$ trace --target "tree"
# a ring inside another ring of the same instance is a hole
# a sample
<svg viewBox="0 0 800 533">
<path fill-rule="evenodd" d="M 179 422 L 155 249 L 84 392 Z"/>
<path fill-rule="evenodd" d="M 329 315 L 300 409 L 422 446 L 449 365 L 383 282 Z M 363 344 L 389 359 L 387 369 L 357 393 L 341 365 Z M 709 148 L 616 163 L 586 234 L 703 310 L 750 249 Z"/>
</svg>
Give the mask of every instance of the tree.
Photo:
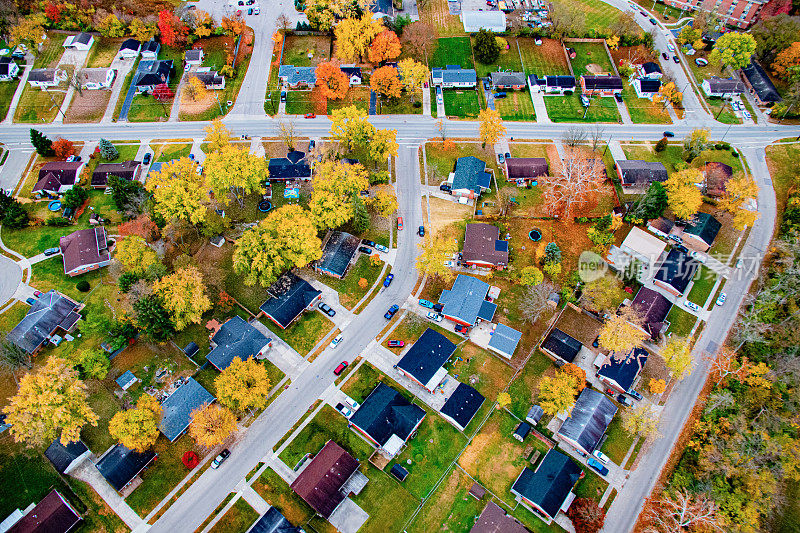
<svg viewBox="0 0 800 533">
<path fill-rule="evenodd" d="M 497 397 L 497 403 L 500 408 L 504 408 L 511 404 L 511 398 L 509 392 L 500 392 Z"/>
<path fill-rule="evenodd" d="M 575 528 L 576 533 L 596 533 L 600 531 L 604 525 L 605 511 L 595 500 L 589 498 L 579 497 L 574 499 L 572 503 L 567 511 L 567 515 Z"/>
<path fill-rule="evenodd" d="M 175 326 L 168 311 L 164 306 L 161 298 L 156 295 L 149 295 L 138 299 L 133 304 L 135 315 L 137 325 L 144 333 L 157 342 L 163 342 L 172 336 L 175 331 Z"/>
<path fill-rule="evenodd" d="M 493 32 L 487 29 L 481 28 L 475 37 L 473 48 L 473 52 L 476 60 L 484 64 L 491 64 L 496 63 L 500 55 L 500 47 Z"/>
<path fill-rule="evenodd" d="M 165 83 L 162 83 L 155 86 L 153 90 L 153 97 L 158 101 L 163 103 L 171 100 L 174 98 L 175 94 L 169 86 Z"/>
<path fill-rule="evenodd" d="M 579 393 L 586 387 L 586 372 L 582 368 L 577 365 L 573 363 L 568 363 L 561 367 L 559 371 L 567 374 L 572 376 L 576 378 L 576 392 Z"/>
<path fill-rule="evenodd" d="M 314 190 L 309 207 L 316 226 L 321 229 L 339 227 L 351 219 L 353 215 L 352 199 L 369 186 L 368 174 L 365 168 L 359 164 L 350 165 L 337 161 L 329 161 L 316 164 L 312 183 Z"/>
<path fill-rule="evenodd" d="M 399 98 L 403 87 L 400 81 L 397 68 L 390 66 L 383 66 L 374 71 L 370 78 L 370 88 L 377 94 L 393 98 Z"/>
<path fill-rule="evenodd" d="M 44 12 L 46 17 L 50 22 L 57 23 L 61 21 L 61 15 L 64 9 L 64 7 L 51 1 L 48 1 L 45 7 Z"/>
<path fill-rule="evenodd" d="M 736 69 L 741 69 L 747 67 L 750 63 L 757 46 L 755 38 L 748 33 L 732 32 L 728 32 L 721 35 L 717 40 L 709 57 L 709 62 L 715 62 Z"/>
<path fill-rule="evenodd" d="M 683 96 L 682 92 L 678 91 L 674 82 L 667 82 L 669 83 L 662 84 L 657 94 L 654 98 L 655 102 L 664 102 L 664 108 L 669 103 L 676 105 L 681 105 Z"/>
<path fill-rule="evenodd" d="M 43 134 L 37 130 L 31 128 L 30 133 L 31 143 L 38 154 L 44 157 L 48 157 L 54 155 L 54 150 L 52 147 L 53 142 Z"/>
<path fill-rule="evenodd" d="M 400 41 L 395 32 L 385 29 L 375 37 L 370 44 L 368 55 L 370 62 L 375 64 L 382 63 L 389 60 L 397 58 L 401 52 L 401 46 Z"/>
<path fill-rule="evenodd" d="M 127 271 L 137 273 L 143 273 L 154 264 L 160 262 L 158 255 L 155 250 L 149 247 L 145 239 L 139 236 L 133 235 L 118 241 L 115 257 L 124 266 Z"/>
<path fill-rule="evenodd" d="M 224 442 L 236 429 L 236 417 L 230 409 L 217 404 L 208 404 L 192 411 L 191 416 L 192 421 L 189 426 L 189 434 L 195 441 L 198 445 L 210 448 L 218 445 Z"/>
<path fill-rule="evenodd" d="M 17 21 L 17 23 L 9 28 L 8 39 L 8 44 L 11 49 L 20 45 L 24 45 L 34 56 L 38 56 L 42 44 L 47 37 L 43 26 L 44 22 L 42 13 L 31 14 Z"/>
<path fill-rule="evenodd" d="M 590 309 L 601 314 L 612 310 L 618 304 L 618 295 L 621 289 L 619 280 L 613 276 L 607 275 L 586 283 L 582 289 L 581 299 L 583 304 Z"/>
<path fill-rule="evenodd" d="M 800 17 L 793 17 L 786 14 L 781 14 L 772 18 L 760 17 L 759 21 L 751 28 L 750 33 L 756 40 L 756 53 L 763 64 L 771 64 L 779 54 L 798 40 L 797 36 L 800 35 Z"/>
<path fill-rule="evenodd" d="M 544 198 L 550 212 L 558 216 L 568 219 L 574 215 L 578 209 L 589 204 L 601 189 L 605 181 L 605 167 L 601 159 L 589 157 L 584 153 L 576 149 L 567 149 L 563 159 L 559 158 L 555 161 L 547 186 L 544 191 Z"/>
<path fill-rule="evenodd" d="M 209 93 L 204 84 L 197 76 L 191 76 L 183 88 L 183 94 L 189 101 L 194 102 L 205 99 Z"/>
<path fill-rule="evenodd" d="M 733 226 L 739 230 L 744 230 L 746 226 L 752 226 L 755 221 L 759 218 L 760 214 L 754 209 L 749 209 L 749 204 L 755 204 L 758 194 L 758 186 L 752 176 L 748 175 L 741 175 L 737 177 L 729 180 L 725 185 L 725 190 L 723 196 L 719 202 L 718 207 L 729 212 L 734 215 Z"/>
<path fill-rule="evenodd" d="M 545 252 L 544 263 L 547 264 L 561 263 L 562 259 L 562 254 L 560 249 L 555 242 L 549 242 L 545 248 Z"/>
<path fill-rule="evenodd" d="M 691 26 L 687 24 L 680 31 L 677 40 L 680 45 L 693 43 L 702 37 L 702 31 Z"/>
<path fill-rule="evenodd" d="M 89 406 L 87 389 L 67 360 L 56 356 L 50 356 L 45 363 L 36 370 L 25 374 L 21 379 L 17 394 L 10 399 L 9 403 L 2 411 L 6 416 L 5 421 L 15 442 L 24 442 L 30 447 L 43 445 L 60 436 L 61 444 L 66 445 L 79 439 L 81 428 L 88 424 L 96 427 L 99 418 Z"/>
<path fill-rule="evenodd" d="M 334 110 L 330 117 L 332 123 L 330 133 L 334 140 L 338 141 L 342 150 L 347 153 L 354 153 L 359 155 L 362 162 L 366 160 L 372 162 L 376 162 L 397 155 L 398 146 L 396 140 L 396 130 L 376 129 L 368 120 L 367 112 L 354 106 L 350 106 Z"/>
<path fill-rule="evenodd" d="M 112 38 L 119 38 L 125 36 L 125 25 L 112 13 L 103 19 L 96 27 L 96 28 L 102 36 Z"/>
<path fill-rule="evenodd" d="M 144 209 L 150 195 L 147 192 L 141 182 L 117 177 L 112 175 L 108 177 L 107 190 L 112 190 L 111 197 L 113 202 L 117 210 L 128 216 L 134 217 L 139 215 Z"/>
<path fill-rule="evenodd" d="M 413 55 L 419 59 L 427 60 L 428 53 L 431 48 L 438 39 L 438 33 L 435 26 L 425 22 L 417 21 L 405 28 L 402 35 L 402 39 L 405 46 Z"/>
<path fill-rule="evenodd" d="M 235 357 L 230 365 L 218 375 L 214 381 L 218 400 L 224 405 L 234 411 L 243 412 L 250 409 L 260 409 L 266 406 L 271 384 L 266 366 L 262 365 L 254 358 L 250 358 L 244 361 L 239 357 Z"/>
<path fill-rule="evenodd" d="M 154 397 L 148 394 L 142 394 L 137 401 L 136 407 L 116 413 L 109 422 L 109 434 L 124 446 L 134 451 L 144 452 L 155 444 L 159 434 L 159 424 L 162 413 L 161 405 Z"/>
<path fill-rule="evenodd" d="M 397 198 L 394 194 L 381 190 L 368 200 L 371 208 L 374 209 L 377 214 L 383 217 L 390 217 L 398 208 L 398 203 Z"/>
<path fill-rule="evenodd" d="M 577 126 L 570 126 L 563 132 L 562 137 L 562 141 L 569 147 L 574 147 L 580 144 L 587 139 L 588 135 L 587 130 L 581 127 Z"/>
<path fill-rule="evenodd" d="M 486 108 L 480 111 L 479 116 L 479 135 L 483 146 L 489 145 L 493 145 L 499 141 L 501 137 L 506 134 L 506 129 L 502 122 L 499 112 L 495 110 Z"/>
<path fill-rule="evenodd" d="M 349 88 L 349 77 L 342 71 L 337 62 L 333 61 L 327 61 L 319 64 L 315 70 L 316 80 L 316 87 L 319 87 L 321 93 L 326 99 L 340 100 L 346 96 Z"/>
<path fill-rule="evenodd" d="M 55 157 L 61 160 L 65 160 L 70 156 L 75 155 L 74 145 L 73 145 L 72 141 L 59 137 L 52 144 L 52 149 Z"/>
<path fill-rule="evenodd" d="M 164 45 L 172 47 L 179 47 L 185 44 L 189 33 L 189 28 L 176 16 L 170 10 L 163 10 L 158 12 L 158 20 L 157 25 L 161 34 L 161 41 Z"/>
<path fill-rule="evenodd" d="M 692 168 L 679 171 L 673 174 L 664 183 L 667 195 L 668 204 L 674 215 L 678 218 L 688 220 L 692 218 L 698 211 L 703 202 L 701 189 L 696 185 L 702 183 L 703 179 L 702 173 L 698 169 Z"/>
<path fill-rule="evenodd" d="M 237 202 L 240 208 L 244 208 L 245 196 L 254 193 L 263 193 L 264 178 L 268 175 L 267 162 L 264 158 L 251 154 L 248 148 L 239 148 L 229 145 L 217 151 L 208 154 L 204 163 L 204 173 L 207 187 L 211 189 L 216 199 L 223 204 L 228 204 L 228 195 L 232 196 Z"/>
<path fill-rule="evenodd" d="M 550 295 L 558 289 L 550 280 L 546 280 L 539 284 L 531 286 L 527 286 L 523 295 L 518 304 L 518 311 L 525 321 L 532 323 L 536 322 L 544 311 L 550 308 L 548 300 Z"/>
<path fill-rule="evenodd" d="M 657 218 L 661 216 L 668 205 L 668 199 L 666 191 L 662 183 L 658 182 L 651 183 L 645 196 L 636 201 L 629 213 L 631 219 L 645 221 Z"/>
<path fill-rule="evenodd" d="M 284 205 L 271 213 L 256 226 L 247 230 L 237 242 L 233 257 L 234 272 L 244 275 L 245 284 L 251 286 L 258 283 L 265 287 L 270 285 L 285 271 L 293 267 L 302 267 L 321 257 L 321 242 L 317 235 L 317 229 L 309 213 L 298 205 Z"/>
<path fill-rule="evenodd" d="M 550 28 L 550 37 L 559 41 L 568 36 L 576 36 L 582 34 L 586 24 L 584 12 L 568 4 L 554 3 L 550 11 L 549 15 L 552 25 Z"/>
<path fill-rule="evenodd" d="M 119 152 L 117 148 L 109 141 L 107 139 L 101 138 L 98 145 L 102 158 L 107 161 L 111 161 L 116 160 L 119 156 Z"/>
<path fill-rule="evenodd" d="M 0 333 L 0 368 L 14 373 L 22 367 L 29 369 L 32 367 L 30 355 L 26 351 L 7 339 L 7 333 Z"/>
<path fill-rule="evenodd" d="M 18 200 L 9 193 L 0 188 L 0 223 L 7 228 L 18 229 L 27 226 L 29 221 L 28 213 L 22 206 Z"/>
<path fill-rule="evenodd" d="M 353 214 L 352 212 L 353 227 L 357 233 L 363 233 L 369 229 L 370 225 L 370 219 L 365 202 L 355 191 L 352 195 L 351 203 Z"/>
<path fill-rule="evenodd" d="M 690 162 L 711 146 L 708 137 L 708 129 L 694 129 L 684 140 L 685 159 Z"/>
<path fill-rule="evenodd" d="M 337 56 L 344 61 L 353 62 L 361 62 L 365 53 L 367 52 L 369 45 L 375 37 L 381 33 L 383 26 L 381 22 L 373 18 L 371 12 L 366 12 L 359 18 L 348 18 L 341 21 L 335 26 L 334 31 L 336 42 Z"/>
<path fill-rule="evenodd" d="M 666 381 L 663 379 L 657 379 L 651 378 L 649 381 L 648 386 L 651 394 L 657 395 L 665 392 L 666 388 Z"/>
<path fill-rule="evenodd" d="M 682 379 L 691 373 L 692 360 L 689 343 L 689 339 L 678 337 L 673 335 L 668 339 L 666 344 L 661 351 L 661 355 L 664 360 L 666 366 L 677 380 Z"/>
<path fill-rule="evenodd" d="M 198 173 L 197 164 L 186 156 L 177 160 L 164 164 L 159 172 L 151 173 L 146 183 L 147 190 L 151 192 L 155 201 L 154 211 L 167 220 L 176 219 L 183 220 L 195 225 L 202 223 L 206 218 L 208 210 L 208 189 L 202 176 Z"/>
<path fill-rule="evenodd" d="M 233 134 L 222 122 L 222 118 L 218 117 L 212 121 L 211 125 L 205 127 L 204 130 L 206 134 L 204 141 L 209 144 L 209 149 L 211 152 L 215 152 L 230 144 Z"/>
<path fill-rule="evenodd" d="M 430 71 L 425 65 L 410 58 L 406 58 L 398 61 L 398 70 L 401 78 L 401 82 L 406 91 L 411 95 L 413 102 L 416 90 L 422 86 L 424 82 L 428 80 L 430 76 Z"/>
<path fill-rule="evenodd" d="M 289 151 L 294 151 L 297 133 L 293 122 L 280 118 L 276 118 L 275 122 L 278 135 L 286 145 Z"/>
<path fill-rule="evenodd" d="M 450 280 L 453 276 L 453 272 L 446 264 L 457 250 L 457 243 L 456 241 L 446 237 L 441 233 L 437 233 L 416 246 L 418 246 L 421 251 L 416 261 L 416 267 L 418 272 L 422 275 L 446 281 Z"/>
<path fill-rule="evenodd" d="M 520 283 L 523 285 L 539 285 L 544 279 L 542 271 L 538 268 L 534 266 L 527 266 L 522 269 L 520 273 Z"/>
<path fill-rule="evenodd" d="M 210 300 L 206 294 L 206 288 L 200 271 L 196 267 L 191 266 L 177 270 L 173 273 L 160 279 L 154 283 L 154 292 L 162 298 L 164 307 L 168 310 L 177 330 L 182 330 L 191 323 L 200 323 L 203 313 L 211 309 L 212 305 Z"/>
<path fill-rule="evenodd" d="M 546 376 L 541 379 L 538 396 L 538 403 L 546 414 L 554 416 L 563 411 L 568 411 L 574 406 L 579 384 L 579 379 L 575 376 L 565 372 L 557 371 L 555 376 Z"/>
<path fill-rule="evenodd" d="M 647 438 L 657 434 L 658 418 L 658 413 L 653 405 L 649 403 L 640 402 L 633 407 L 624 409 L 622 413 L 622 424 L 624 429 L 629 433 L 633 435 L 637 435 L 643 438 Z"/>
<path fill-rule="evenodd" d="M 719 509 L 717 504 L 704 493 L 691 494 L 685 488 L 673 493 L 663 492 L 658 499 L 647 500 L 644 511 L 645 533 L 671 533 L 695 531 L 709 532 L 714 531 L 724 531 L 721 519 L 718 515 Z"/>
<path fill-rule="evenodd" d="M 79 185 L 75 185 L 70 189 L 65 192 L 62 198 L 62 207 L 69 208 L 75 210 L 81 206 L 88 198 L 88 191 Z"/>
<path fill-rule="evenodd" d="M 618 356 L 623 357 L 633 349 L 641 346 L 647 337 L 647 333 L 638 326 L 640 320 L 636 315 L 631 306 L 623 307 L 619 313 L 614 313 L 604 323 L 600 331 L 599 338 L 599 344 L 604 348 L 613 352 L 617 352 Z"/>
<path fill-rule="evenodd" d="M 151 40 L 155 36 L 157 27 L 153 24 L 148 24 L 137 18 L 133 18 L 127 30 L 129 35 L 135 39 L 144 42 Z"/>
<path fill-rule="evenodd" d="M 658 153 L 662 152 L 666 149 L 668 145 L 668 141 L 667 137 L 662 137 L 656 144 L 654 149 Z M 652 183 L 656 183 L 658 182 L 654 182 Z"/>
</svg>

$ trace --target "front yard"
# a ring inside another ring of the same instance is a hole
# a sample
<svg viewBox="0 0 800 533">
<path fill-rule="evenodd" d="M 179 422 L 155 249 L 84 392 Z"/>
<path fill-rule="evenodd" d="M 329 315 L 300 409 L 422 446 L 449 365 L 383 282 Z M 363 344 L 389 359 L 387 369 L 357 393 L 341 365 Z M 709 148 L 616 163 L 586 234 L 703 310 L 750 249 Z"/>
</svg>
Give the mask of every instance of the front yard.
<svg viewBox="0 0 800 533">
<path fill-rule="evenodd" d="M 557 95 L 545 96 L 544 100 L 548 115 L 553 122 L 584 122 L 588 123 L 605 122 L 620 122 L 621 118 L 615 102 L 613 98 L 590 97 L 590 105 L 587 113 L 580 100 L 580 96 L 577 92 L 573 94 L 561 96 Z"/>
<path fill-rule="evenodd" d="M 287 328 L 283 330 L 266 318 L 262 321 L 270 330 L 283 340 L 303 357 L 310 352 L 312 348 L 330 332 L 334 327 L 334 323 L 327 318 L 323 313 L 316 311 L 308 311 L 303 313 L 299 319 L 294 322 Z"/>
<path fill-rule="evenodd" d="M 504 120 L 529 121 L 537 120 L 529 91 L 527 89 L 520 91 L 506 91 L 507 97 L 495 100 L 495 108 Z"/>
<path fill-rule="evenodd" d="M 373 265 L 369 255 L 359 253 L 360 256 L 353 266 L 351 266 L 344 279 L 339 279 L 323 274 L 319 274 L 308 268 L 308 273 L 323 283 L 331 287 L 339 293 L 339 302 L 350 311 L 361 300 L 372 287 L 377 279 L 383 267 L 383 261 L 380 261 L 378 265 Z M 366 282 L 363 287 L 358 282 L 364 278 Z"/>
<path fill-rule="evenodd" d="M 671 118 L 663 103 L 657 103 L 645 98 L 638 98 L 635 89 L 631 84 L 624 80 L 624 84 L 623 97 L 630 116 L 633 123 L 642 124 L 654 123 L 659 124 L 672 124 Z"/>
<path fill-rule="evenodd" d="M 446 116 L 466 118 L 476 118 L 481 110 L 480 99 L 476 90 L 469 89 L 465 90 L 449 89 L 443 90 L 443 99 Z"/>
</svg>

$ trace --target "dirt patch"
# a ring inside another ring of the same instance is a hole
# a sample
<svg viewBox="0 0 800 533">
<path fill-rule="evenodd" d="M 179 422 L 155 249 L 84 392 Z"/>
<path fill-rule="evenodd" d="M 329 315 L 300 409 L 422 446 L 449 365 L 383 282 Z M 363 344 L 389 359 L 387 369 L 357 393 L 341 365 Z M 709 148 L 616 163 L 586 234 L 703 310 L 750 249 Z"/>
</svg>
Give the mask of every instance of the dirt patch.
<svg viewBox="0 0 800 533">
<path fill-rule="evenodd" d="M 81 95 L 76 91 L 64 118 L 64 123 L 91 122 L 99 122 L 102 118 L 109 103 L 111 95 L 111 90 L 84 90 Z"/>
<path fill-rule="evenodd" d="M 520 454 L 517 447 L 506 445 L 505 440 L 500 433 L 499 423 L 496 417 L 485 425 L 460 457 L 459 463 L 469 474 L 478 479 L 496 494 L 505 494 L 510 484 L 520 472 L 517 464 Z"/>
<path fill-rule="evenodd" d="M 473 207 L 438 198 L 430 197 L 430 208 L 431 218 L 429 222 L 433 236 L 439 231 L 455 223 L 464 221 L 472 216 Z"/>
<path fill-rule="evenodd" d="M 191 115 L 197 115 L 209 109 L 216 104 L 216 99 L 214 95 L 214 91 L 210 91 L 204 98 L 197 100 L 191 100 L 185 91 L 181 94 L 180 113 L 185 113 Z"/>
<path fill-rule="evenodd" d="M 628 61 L 635 64 L 639 64 L 650 61 L 658 61 L 657 56 L 654 52 L 641 45 L 625 47 L 620 47 L 616 50 L 611 49 L 610 52 L 615 65 L 619 65 L 622 60 Z"/>
<path fill-rule="evenodd" d="M 593 63 L 589 63 L 591 64 L 586 65 L 586 70 L 593 74 L 605 74 L 606 70 L 602 67 L 600 65 Z"/>
</svg>

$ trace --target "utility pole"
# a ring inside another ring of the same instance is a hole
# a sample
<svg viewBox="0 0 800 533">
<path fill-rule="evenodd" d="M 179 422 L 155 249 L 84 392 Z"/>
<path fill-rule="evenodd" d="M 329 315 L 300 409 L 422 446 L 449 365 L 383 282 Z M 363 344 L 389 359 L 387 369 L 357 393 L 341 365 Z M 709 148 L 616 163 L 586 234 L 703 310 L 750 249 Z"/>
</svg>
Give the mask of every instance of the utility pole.
<svg viewBox="0 0 800 533">
<path fill-rule="evenodd" d="M 723 135 L 720 141 L 721 142 L 723 142 L 727 134 L 730 130 L 733 124 L 730 124 Z"/>
<path fill-rule="evenodd" d="M 613 138 L 613 134 L 611 134 L 608 141 L 607 142 L 603 155 L 604 158 L 609 148 L 609 145 Z"/>
</svg>

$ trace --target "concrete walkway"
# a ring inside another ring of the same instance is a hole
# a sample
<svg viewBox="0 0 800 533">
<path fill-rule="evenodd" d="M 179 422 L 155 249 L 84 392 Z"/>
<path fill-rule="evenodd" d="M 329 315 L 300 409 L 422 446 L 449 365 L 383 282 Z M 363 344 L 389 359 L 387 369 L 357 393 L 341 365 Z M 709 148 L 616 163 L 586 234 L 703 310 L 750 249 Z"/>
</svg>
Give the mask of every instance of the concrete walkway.
<svg viewBox="0 0 800 533">
<path fill-rule="evenodd" d="M 269 503 L 265 500 L 253 489 L 251 485 L 244 483 L 240 492 L 241 496 L 260 516 L 268 511 L 270 507 Z"/>
<path fill-rule="evenodd" d="M 13 117 L 20 100 L 23 91 L 27 82 L 28 77 L 34 63 L 30 62 L 25 67 L 20 79 L 19 84 L 14 94 L 9 108 L 5 118 L 2 124 L 11 124 L 13 121 Z"/>
<path fill-rule="evenodd" d="M 624 152 L 621 147 L 620 143 L 616 140 L 612 140 L 608 143 L 608 147 L 614 160 L 625 160 L 627 159 Z"/>
<path fill-rule="evenodd" d="M 616 104 L 622 120 L 622 124 L 631 124 L 633 123 L 626 105 L 624 102 L 615 101 Z"/>
<path fill-rule="evenodd" d="M 139 516 L 124 500 L 120 494 L 110 486 L 102 476 L 91 460 L 87 458 L 77 467 L 72 471 L 70 475 L 91 485 L 95 491 L 125 523 L 129 528 L 134 529 L 143 524 L 143 520 Z"/>
<path fill-rule="evenodd" d="M 550 123 L 552 122 L 548 115 L 546 105 L 544 99 L 544 95 L 539 92 L 532 92 L 530 93 L 534 108 L 537 122 L 546 123 Z"/>
<path fill-rule="evenodd" d="M 432 116 L 431 104 L 431 100 L 430 89 L 423 87 L 422 91 L 423 93 L 423 116 Z"/>
<path fill-rule="evenodd" d="M 253 320 L 250 324 L 267 337 L 272 339 L 273 346 L 266 353 L 266 358 L 277 367 L 285 374 L 291 378 L 297 376 L 308 364 L 302 356 L 292 348 L 284 341 L 278 337 L 262 323 L 258 320 Z"/>
</svg>

